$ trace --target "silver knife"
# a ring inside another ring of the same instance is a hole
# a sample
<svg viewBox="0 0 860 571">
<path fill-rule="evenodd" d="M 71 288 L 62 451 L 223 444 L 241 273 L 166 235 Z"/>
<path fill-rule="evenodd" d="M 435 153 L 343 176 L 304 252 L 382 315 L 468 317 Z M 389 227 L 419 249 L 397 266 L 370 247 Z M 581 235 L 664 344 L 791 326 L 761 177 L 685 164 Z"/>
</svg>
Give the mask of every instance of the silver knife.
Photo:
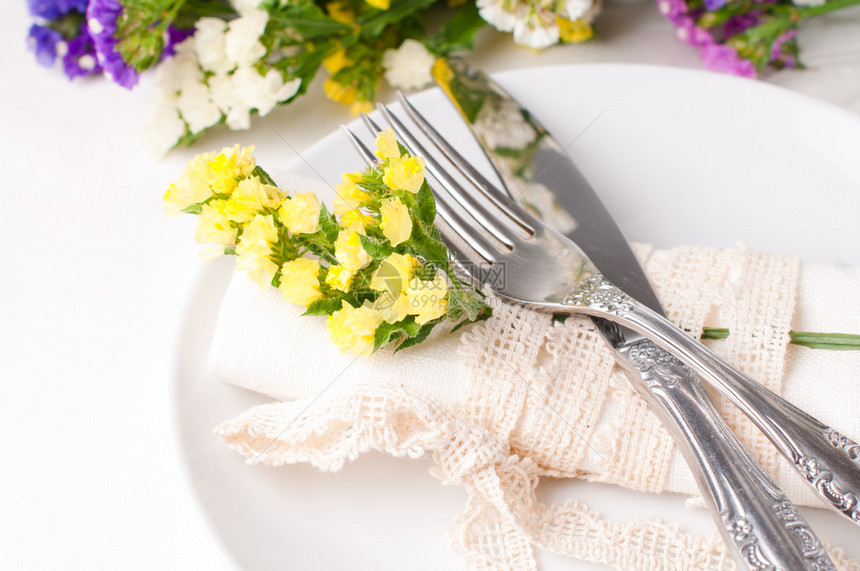
<svg viewBox="0 0 860 571">
<path fill-rule="evenodd" d="M 658 346 L 634 332 L 599 318 L 590 318 L 614 351 L 616 359 L 635 387 L 668 428 L 691 469 L 723 537 L 742 569 L 834 569 L 822 545 L 791 502 L 743 447 L 717 413 L 696 374 Z M 490 78 L 460 58 L 439 59 L 433 69 L 435 79 L 466 120 L 509 194 L 544 222 L 572 238 L 581 246 L 607 279 L 650 308 L 661 313 L 662 308 L 630 246 L 593 189 L 560 146 L 536 119 Z"/>
</svg>

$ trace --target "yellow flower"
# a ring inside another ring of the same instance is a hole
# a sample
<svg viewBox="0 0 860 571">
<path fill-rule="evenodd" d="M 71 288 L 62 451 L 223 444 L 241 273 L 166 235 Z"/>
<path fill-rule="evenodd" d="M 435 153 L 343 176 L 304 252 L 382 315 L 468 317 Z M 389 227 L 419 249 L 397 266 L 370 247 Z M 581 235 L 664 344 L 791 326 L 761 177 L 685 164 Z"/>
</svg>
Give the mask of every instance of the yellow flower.
<svg viewBox="0 0 860 571">
<path fill-rule="evenodd" d="M 397 253 L 393 253 L 385 259 L 373 273 L 371 277 L 370 288 L 383 293 L 374 303 L 374 307 L 381 315 L 384 320 L 389 323 L 394 323 L 405 318 L 410 313 L 410 303 L 406 295 L 414 270 L 418 264 L 417 259 L 409 255 L 404 255 Z"/>
<path fill-rule="evenodd" d="M 355 270 L 349 270 L 340 265 L 330 265 L 325 281 L 332 288 L 341 291 L 345 293 L 349 292 L 352 279 L 355 274 Z"/>
<path fill-rule="evenodd" d="M 379 314 L 383 321 L 390 323 L 395 323 L 405 318 L 409 315 L 409 300 L 405 294 L 396 295 L 389 291 L 385 291 L 373 302 L 372 306 Z"/>
<path fill-rule="evenodd" d="M 382 200 L 380 205 L 381 223 L 381 228 L 384 235 L 390 242 L 393 247 L 405 241 L 410 237 L 412 230 L 412 223 L 408 209 L 398 197 L 391 198 Z"/>
<path fill-rule="evenodd" d="M 312 192 L 299 193 L 285 200 L 278 212 L 278 216 L 281 222 L 286 226 L 288 230 L 294 234 L 303 233 L 310 234 L 319 231 L 319 215 L 321 207 L 318 197 Z"/>
<path fill-rule="evenodd" d="M 365 228 L 370 224 L 374 222 L 374 218 L 372 216 L 365 214 L 357 208 L 345 211 L 341 214 L 338 220 L 338 224 L 343 228 L 347 228 L 356 223 L 360 224 L 361 226 Z"/>
<path fill-rule="evenodd" d="M 192 177 L 185 173 L 175 183 L 171 183 L 168 188 L 163 197 L 163 205 L 168 216 L 174 216 L 183 212 L 183 210 L 189 206 L 202 202 L 213 195 L 208 185 L 201 179 Z"/>
<path fill-rule="evenodd" d="M 383 160 L 388 159 L 400 158 L 401 154 L 399 146 L 397 142 L 392 128 L 390 127 L 385 130 L 380 132 L 379 133 L 376 139 L 376 149 L 375 154 Z"/>
<path fill-rule="evenodd" d="M 231 224 L 226 214 L 226 207 L 227 201 L 222 199 L 217 199 L 203 205 L 200 213 L 198 216 L 198 223 L 195 234 L 196 241 L 201 244 L 216 243 L 229 246 L 234 244 L 237 236 L 237 228 Z"/>
<path fill-rule="evenodd" d="M 226 147 L 222 149 L 221 153 L 210 159 L 208 163 L 209 177 L 209 183 L 216 194 L 230 194 L 235 188 L 238 181 L 248 177 L 256 166 L 255 160 L 251 154 L 254 150 L 254 146 L 246 147 L 241 147 L 237 143 L 232 147 Z"/>
<path fill-rule="evenodd" d="M 215 156 L 214 153 L 199 154 L 189 162 L 185 171 L 175 183 L 170 184 L 163 197 L 163 204 L 168 215 L 172 216 L 180 213 L 187 207 L 204 201 L 212 196 L 213 192 L 209 185 L 208 164 L 210 158 Z"/>
<path fill-rule="evenodd" d="M 566 18 L 561 17 L 557 17 L 556 22 L 559 29 L 561 40 L 566 43 L 580 43 L 588 40 L 593 37 L 593 31 L 589 23 L 582 19 L 572 21 Z"/>
<path fill-rule="evenodd" d="M 334 244 L 335 248 L 335 257 L 340 264 L 349 270 L 358 270 L 366 266 L 372 261 L 372 257 L 361 247 L 360 235 L 366 234 L 361 224 L 356 223 L 345 229 L 341 230 L 336 239 Z"/>
<path fill-rule="evenodd" d="M 230 195 L 240 180 L 250 175 L 255 166 L 255 161 L 251 153 L 254 147 L 240 148 L 238 144 L 231 147 L 226 147 L 218 154 L 211 152 L 198 154 L 187 163 L 185 171 L 177 181 L 170 185 L 163 198 L 164 205 L 168 215 L 175 215 L 191 205 L 201 203 L 215 194 Z"/>
<path fill-rule="evenodd" d="M 245 227 L 236 247 L 236 253 L 238 257 L 237 264 L 238 269 L 247 271 L 248 277 L 263 287 L 270 285 L 278 267 L 271 259 L 272 245 L 277 242 L 278 238 L 272 215 L 265 215 L 257 214 Z"/>
<path fill-rule="evenodd" d="M 323 88 L 327 97 L 333 100 L 347 105 L 351 105 L 356 101 L 357 89 L 354 85 L 346 85 L 334 80 L 331 76 L 325 82 Z"/>
<path fill-rule="evenodd" d="M 372 101 L 362 100 L 357 100 L 351 105 L 350 110 L 351 114 L 355 116 L 365 113 L 366 114 L 372 112 L 374 109 L 374 105 Z"/>
<path fill-rule="evenodd" d="M 408 191 L 416 194 L 424 181 L 425 169 L 425 161 L 423 157 L 402 157 L 389 159 L 388 167 L 384 169 L 383 182 L 392 189 L 399 189 Z"/>
<path fill-rule="evenodd" d="M 357 356 L 372 351 L 375 332 L 382 320 L 378 312 L 367 301 L 360 307 L 356 308 L 343 300 L 341 309 L 335 312 L 327 318 L 327 330 L 332 341 L 344 352 L 348 350 Z"/>
<path fill-rule="evenodd" d="M 318 261 L 305 258 L 298 258 L 283 264 L 281 269 L 282 273 L 279 288 L 283 298 L 289 303 L 301 305 L 306 307 L 323 296 L 319 289 L 320 285 L 318 277 L 320 266 Z"/>
<path fill-rule="evenodd" d="M 371 6 L 381 10 L 387 10 L 390 5 L 390 0 L 365 0 L 366 3 Z"/>
<path fill-rule="evenodd" d="M 328 72 L 332 74 L 347 66 L 350 62 L 346 56 L 346 50 L 342 49 L 339 49 L 325 58 L 322 63 Z M 327 5 L 331 7 L 334 3 Z"/>
<path fill-rule="evenodd" d="M 355 16 L 353 11 L 348 9 L 344 9 L 347 2 L 343 1 L 329 2 L 325 6 L 329 16 L 336 21 L 345 24 L 352 24 L 355 20 Z"/>
<path fill-rule="evenodd" d="M 240 181 L 226 205 L 226 215 L 234 222 L 243 223 L 249 221 L 256 215 L 262 213 L 266 210 L 276 210 L 286 197 L 286 193 L 274 186 L 263 184 L 257 175 Z"/>
<path fill-rule="evenodd" d="M 438 270 L 433 280 L 421 280 L 417 278 L 411 279 L 406 291 L 406 296 L 409 301 L 409 308 L 408 313 L 416 316 L 415 321 L 420 325 L 444 315 L 447 307 L 447 301 L 446 297 L 448 285 L 443 272 Z"/>
<path fill-rule="evenodd" d="M 358 174 L 347 173 L 342 176 L 344 182 L 333 186 L 336 193 L 333 203 L 333 212 L 337 217 L 348 211 L 357 209 L 365 202 L 371 198 L 370 194 L 362 189 L 356 184 L 363 176 Z"/>
</svg>

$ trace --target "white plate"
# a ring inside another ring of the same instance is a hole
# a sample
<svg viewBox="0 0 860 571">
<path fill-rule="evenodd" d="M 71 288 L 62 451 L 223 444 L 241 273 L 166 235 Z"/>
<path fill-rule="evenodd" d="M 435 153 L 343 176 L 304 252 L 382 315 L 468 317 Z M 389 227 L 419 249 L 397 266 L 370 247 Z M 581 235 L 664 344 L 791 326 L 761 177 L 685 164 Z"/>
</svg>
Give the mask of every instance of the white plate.
<svg viewBox="0 0 860 571">
<path fill-rule="evenodd" d="M 766 84 L 707 73 L 660 67 L 620 65 L 550 66 L 500 74 L 495 78 L 539 117 L 571 154 L 631 240 L 651 243 L 662 248 L 690 244 L 726 246 L 742 241 L 750 247 L 827 263 L 860 264 L 853 228 L 860 210 L 860 121 L 851 114 Z M 336 474 L 322 474 L 305 466 L 274 468 L 248 466 L 212 436 L 212 427 L 267 398 L 213 380 L 206 370 L 207 353 L 232 264 L 227 259 L 206 267 L 189 309 L 178 353 L 176 392 L 178 425 L 192 484 L 213 531 L 229 558 L 243 569 L 457 569 L 464 565 L 450 550 L 445 533 L 464 506 L 465 491 L 443 486 L 428 474 L 429 459 L 403 460 L 370 453 Z M 664 516 L 691 532 L 710 533 L 713 527 L 705 511 L 684 507 L 683 497 L 640 494 L 617 488 L 576 482 L 550 482 L 540 488 L 549 500 L 577 497 L 610 518 Z M 303 154 L 303 163 L 290 165 L 289 170 L 337 183 L 341 172 L 362 166 L 342 133 L 332 133 Z M 851 558 L 860 559 L 856 527 L 823 510 L 803 510 L 822 538 L 847 548 Z M 440 92 L 432 90 L 414 97 L 418 106 L 442 123 L 444 131 L 473 153 L 478 150 Z M 600 568 L 541 553 L 543 569 Z"/>
</svg>

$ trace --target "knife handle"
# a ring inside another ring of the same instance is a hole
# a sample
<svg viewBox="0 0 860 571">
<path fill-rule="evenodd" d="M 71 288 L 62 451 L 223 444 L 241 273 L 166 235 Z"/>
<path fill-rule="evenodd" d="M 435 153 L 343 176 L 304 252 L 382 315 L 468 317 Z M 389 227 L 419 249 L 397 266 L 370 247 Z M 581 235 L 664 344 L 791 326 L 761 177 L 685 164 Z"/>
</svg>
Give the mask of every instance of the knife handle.
<svg viewBox="0 0 860 571">
<path fill-rule="evenodd" d="M 561 305 L 574 306 L 579 311 L 616 321 L 640 333 L 679 358 L 739 408 L 769 439 L 825 503 L 854 523 L 860 524 L 860 445 L 821 422 L 747 376 L 688 335 L 664 317 L 631 298 L 600 275 L 594 275 L 581 283 Z"/>
<path fill-rule="evenodd" d="M 675 440 L 692 471 L 720 532 L 741 569 L 757 570 L 762 569 L 829 569 L 833 567 L 821 544 L 783 493 L 743 447 L 715 410 L 699 379 L 693 371 L 665 350 L 646 338 L 615 349 L 616 358 L 637 390 L 660 418 Z"/>
</svg>

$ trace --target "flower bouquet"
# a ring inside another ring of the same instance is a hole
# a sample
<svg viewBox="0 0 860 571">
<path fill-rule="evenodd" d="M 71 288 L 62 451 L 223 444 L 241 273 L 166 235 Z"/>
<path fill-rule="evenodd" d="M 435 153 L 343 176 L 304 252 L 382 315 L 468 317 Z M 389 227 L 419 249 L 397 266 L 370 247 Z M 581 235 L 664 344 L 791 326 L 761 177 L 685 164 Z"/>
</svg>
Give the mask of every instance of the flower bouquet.
<svg viewBox="0 0 860 571">
<path fill-rule="evenodd" d="M 326 316 L 330 339 L 342 349 L 361 356 L 391 344 L 398 350 L 422 342 L 436 326 L 446 321 L 454 324 L 453 329 L 491 316 L 490 308 L 482 295 L 455 274 L 450 255 L 434 225 L 436 211 L 434 197 L 424 178 L 424 160 L 410 155 L 396 141 L 390 128 L 378 136 L 376 153 L 380 161 L 363 172 L 344 174 L 330 213 L 314 193 L 290 193 L 277 187 L 271 177 L 257 165 L 249 148 L 234 147 L 198 155 L 189 162 L 186 172 L 165 192 L 164 203 L 168 213 L 189 213 L 198 215 L 196 239 L 206 246 L 201 254 L 206 258 L 227 254 L 237 255 L 237 267 L 262 287 L 277 287 L 286 302 L 306 307 L 305 315 Z"/>
<path fill-rule="evenodd" d="M 303 94 L 320 69 L 329 74 L 323 87 L 327 97 L 350 106 L 356 113 L 370 108 L 383 78 L 396 88 L 417 88 L 431 82 L 430 68 L 436 56 L 472 47 L 475 33 L 489 21 L 500 29 L 513 32 L 514 41 L 540 49 L 559 42 L 583 41 L 591 35 L 590 23 L 598 9 L 592 0 L 572 0 L 568 2 L 514 2 L 495 0 L 452 3 L 430 0 L 29 0 L 30 11 L 37 20 L 30 30 L 30 43 L 39 61 L 49 66 L 59 59 L 69 78 L 101 73 L 125 88 L 133 88 L 141 72 L 155 67 L 157 89 L 152 122 L 155 146 L 163 150 L 195 141 L 206 130 L 222 123 L 233 129 L 248 129 L 253 112 L 262 116 Z"/>
<path fill-rule="evenodd" d="M 487 24 L 511 34 L 515 43 L 539 50 L 561 43 L 578 43 L 593 37 L 592 25 L 601 8 L 597 0 L 27 0 L 35 20 L 28 37 L 39 62 L 53 66 L 58 60 L 70 78 L 99 73 L 126 88 L 134 87 L 143 71 L 154 68 L 157 87 L 150 124 L 150 143 L 159 152 L 194 142 L 209 129 L 222 124 L 232 129 L 249 129 L 253 114 L 264 115 L 304 94 L 318 73 L 325 73 L 324 91 L 327 97 L 347 105 L 356 113 L 370 109 L 382 80 L 399 89 L 416 89 L 431 83 L 430 69 L 436 57 L 472 48 L 476 33 Z M 805 19 L 857 4 L 860 0 L 657 0 L 657 8 L 674 23 L 679 40 L 698 48 L 706 68 L 752 77 L 767 67 L 799 67 L 797 28 Z"/>
</svg>

